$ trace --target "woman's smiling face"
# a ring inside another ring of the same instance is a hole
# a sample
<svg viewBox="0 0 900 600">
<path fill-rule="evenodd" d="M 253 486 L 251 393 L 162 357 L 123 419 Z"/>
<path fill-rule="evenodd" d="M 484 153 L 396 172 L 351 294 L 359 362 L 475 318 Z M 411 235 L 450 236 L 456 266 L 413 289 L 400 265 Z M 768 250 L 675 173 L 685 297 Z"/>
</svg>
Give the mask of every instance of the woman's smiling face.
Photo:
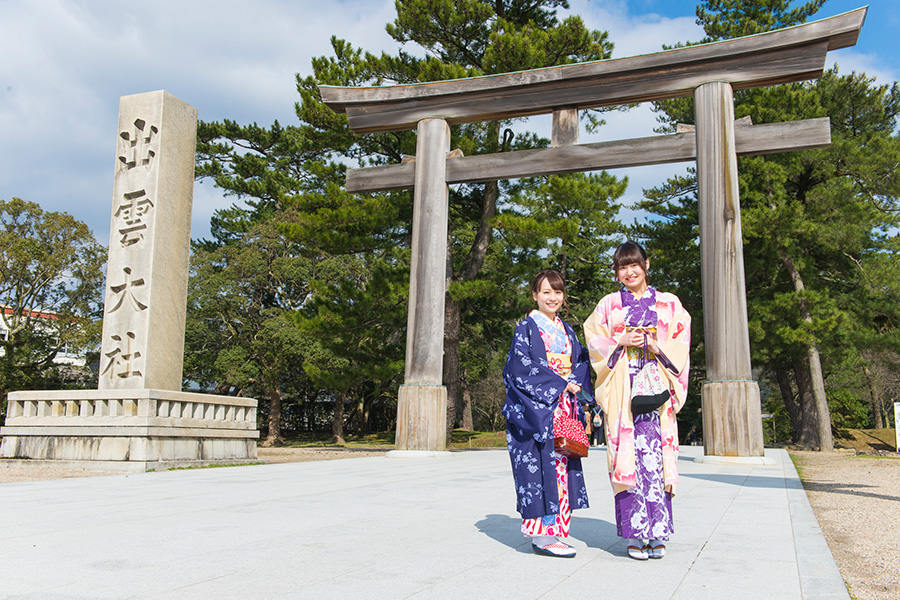
<svg viewBox="0 0 900 600">
<path fill-rule="evenodd" d="M 646 264 L 636 263 L 620 266 L 617 271 L 617 278 L 626 288 L 633 292 L 640 291 L 642 292 L 646 286 L 646 269 L 650 265 L 647 259 Z"/>
<path fill-rule="evenodd" d="M 553 289 L 546 277 L 541 282 L 537 292 L 533 292 L 533 298 L 537 303 L 539 311 L 549 316 L 553 316 L 563 304 L 565 297 L 565 291 Z"/>
</svg>

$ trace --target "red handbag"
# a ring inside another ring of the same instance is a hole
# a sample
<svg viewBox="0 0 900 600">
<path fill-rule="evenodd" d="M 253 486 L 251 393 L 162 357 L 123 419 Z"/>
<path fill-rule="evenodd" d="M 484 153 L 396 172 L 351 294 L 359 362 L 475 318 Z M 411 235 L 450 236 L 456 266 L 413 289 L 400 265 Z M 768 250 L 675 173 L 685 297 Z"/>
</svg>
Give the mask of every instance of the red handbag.
<svg viewBox="0 0 900 600">
<path fill-rule="evenodd" d="M 589 441 L 584 426 L 577 420 L 565 416 L 561 413 L 554 416 L 554 447 L 556 452 L 570 458 L 583 458 L 588 456 Z"/>
</svg>

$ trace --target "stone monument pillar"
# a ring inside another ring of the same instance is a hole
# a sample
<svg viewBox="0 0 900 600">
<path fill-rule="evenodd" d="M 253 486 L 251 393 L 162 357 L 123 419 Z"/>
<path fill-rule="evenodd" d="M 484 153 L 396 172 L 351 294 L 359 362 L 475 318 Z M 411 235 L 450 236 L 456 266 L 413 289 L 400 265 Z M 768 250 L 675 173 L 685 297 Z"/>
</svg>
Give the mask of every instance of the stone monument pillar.
<svg viewBox="0 0 900 600">
<path fill-rule="evenodd" d="M 34 465 L 60 463 L 104 470 L 140 471 L 178 466 L 248 462 L 257 459 L 256 399 L 181 392 L 190 241 L 190 230 L 197 119 L 197 110 L 164 91 L 121 97 L 115 164 L 114 189 L 98 390 L 19 391 L 9 393 L 6 426 L 1 429 L 0 459 Z"/>
<path fill-rule="evenodd" d="M 120 103 L 103 330 L 99 390 L 151 388 L 169 390 L 181 390 L 188 274 L 194 162 L 196 142 L 197 110 L 164 91 L 121 97 Z"/>
<path fill-rule="evenodd" d="M 399 389 L 396 449 L 401 450 L 443 451 L 446 447 L 447 391 L 442 382 L 444 312 L 446 285 L 446 244 L 449 214 L 448 188 L 446 182 L 446 160 L 450 145 L 450 128 L 443 119 L 424 119 L 418 123 L 416 149 L 411 271 L 405 375 L 404 383 Z"/>
<path fill-rule="evenodd" d="M 694 90 L 696 128 L 700 237 L 707 379 L 701 389 L 705 454 L 715 456 L 756 457 L 764 456 L 759 386 L 752 378 L 748 327 L 734 123 L 733 92 L 730 83 L 710 81 Z"/>
</svg>

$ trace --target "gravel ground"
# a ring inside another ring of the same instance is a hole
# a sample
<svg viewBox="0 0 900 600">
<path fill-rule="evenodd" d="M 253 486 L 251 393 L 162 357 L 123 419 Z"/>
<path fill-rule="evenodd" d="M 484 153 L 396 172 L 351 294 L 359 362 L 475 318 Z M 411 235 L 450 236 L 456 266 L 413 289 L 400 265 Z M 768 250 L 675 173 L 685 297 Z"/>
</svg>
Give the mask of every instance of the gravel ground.
<svg viewBox="0 0 900 600">
<path fill-rule="evenodd" d="M 96 476 L 113 474 L 112 472 L 98 471 L 72 468 L 54 467 L 50 466 L 44 467 L 35 467 L 31 466 L 27 467 L 0 465 L 0 484 L 10 482 L 35 481 L 66 478 L 72 478 Z"/>
<path fill-rule="evenodd" d="M 891 456 L 879 457 L 857 456 L 845 453 L 824 453 L 792 451 L 811 504 L 841 572 L 853 597 L 859 600 L 900 600 L 900 469 L 900 458 Z M 297 462 L 383 455 L 386 450 L 356 449 L 259 448 L 259 459 L 272 463 Z M 51 467 L 0 467 L 0 483 L 104 475 L 110 473 Z"/>
<path fill-rule="evenodd" d="M 791 451 L 811 504 L 841 573 L 853 597 L 859 600 L 900 600 L 900 485 L 900 456 L 882 457 L 856 456 L 851 453 L 826 453 Z"/>
<path fill-rule="evenodd" d="M 388 451 L 380 449 L 306 448 L 258 448 L 259 460 L 271 463 L 302 462 L 320 460 L 328 460 L 383 455 Z M 114 472 L 47 466 L 36 467 L 32 466 L 25 467 L 4 465 L 0 462 L 0 483 L 19 481 L 36 481 L 52 479 L 83 477 L 117 474 L 121 473 Z"/>
<path fill-rule="evenodd" d="M 300 462 L 374 456 L 382 456 L 389 450 L 363 449 L 350 448 L 344 449 L 338 448 L 258 448 L 259 459 L 271 463 Z"/>
</svg>

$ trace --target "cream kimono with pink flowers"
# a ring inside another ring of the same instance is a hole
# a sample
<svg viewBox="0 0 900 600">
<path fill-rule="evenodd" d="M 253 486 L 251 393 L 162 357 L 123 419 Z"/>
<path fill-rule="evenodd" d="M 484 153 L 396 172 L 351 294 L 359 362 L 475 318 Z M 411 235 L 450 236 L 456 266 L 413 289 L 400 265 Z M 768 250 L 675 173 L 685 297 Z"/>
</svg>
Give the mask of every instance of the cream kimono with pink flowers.
<svg viewBox="0 0 900 600">
<path fill-rule="evenodd" d="M 634 424 L 630 406 L 631 388 L 626 352 L 621 352 L 611 367 L 609 362 L 625 329 L 625 316 L 620 291 L 604 296 L 583 326 L 592 366 L 596 373 L 595 396 L 604 411 L 608 446 L 607 455 L 611 482 L 616 494 L 636 485 Z M 666 492 L 674 493 L 678 477 L 676 464 L 679 447 L 676 414 L 685 402 L 688 384 L 690 331 L 691 318 L 676 295 L 656 291 L 657 345 L 677 372 L 673 372 L 655 363 L 670 384 L 671 399 L 659 409 L 663 459 L 663 472 Z"/>
</svg>

